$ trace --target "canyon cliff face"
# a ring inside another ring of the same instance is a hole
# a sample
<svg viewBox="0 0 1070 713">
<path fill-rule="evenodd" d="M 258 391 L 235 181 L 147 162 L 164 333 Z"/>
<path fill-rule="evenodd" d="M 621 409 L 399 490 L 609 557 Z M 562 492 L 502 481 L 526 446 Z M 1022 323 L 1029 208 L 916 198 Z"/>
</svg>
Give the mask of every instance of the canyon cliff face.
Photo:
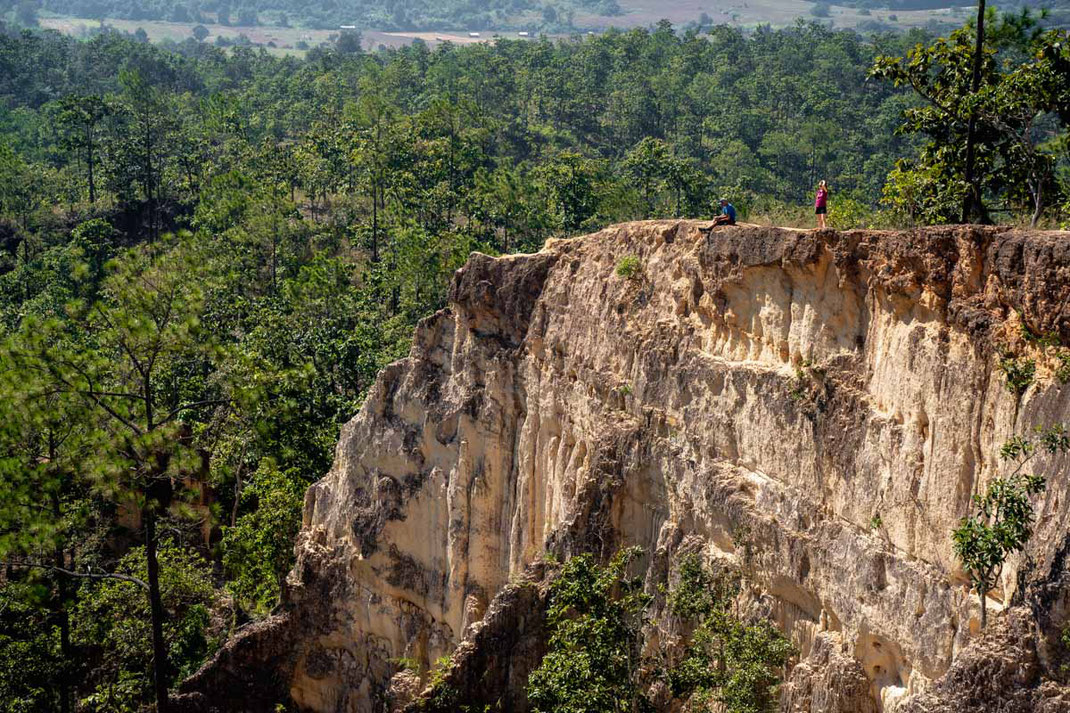
<svg viewBox="0 0 1070 713">
<path fill-rule="evenodd" d="M 632 223 L 573 240 L 552 241 L 540 254 L 496 258 L 475 254 L 453 280 L 448 307 L 419 324 L 410 357 L 385 369 L 360 412 L 343 430 L 333 469 L 307 493 L 297 561 L 279 615 L 245 631 L 189 682 L 179 700 L 207 709 L 253 709 L 270 694 L 289 695 L 299 709 L 320 712 L 450 708 L 420 695 L 436 658 L 453 654 L 442 674 L 459 701 L 525 711 L 524 682 L 543 651 L 542 608 L 552 567 L 543 560 L 640 544 L 652 592 L 681 552 L 694 552 L 745 573 L 747 605 L 773 619 L 799 649 L 781 692 L 781 710 L 817 713 L 896 711 L 1068 711 L 1070 692 L 1057 682 L 1068 655 L 1057 637 L 1070 612 L 1066 556 L 1070 548 L 1070 464 L 1062 457 L 1039 458 L 1035 470 L 1050 479 L 1038 501 L 1036 532 L 1025 553 L 1010 560 L 989 600 L 989 632 L 979 636 L 979 605 L 952 553 L 950 531 L 967 511 L 971 495 L 1005 470 L 997 454 L 1005 439 L 1036 426 L 1070 422 L 1070 389 L 1055 378 L 1056 348 L 1023 339 L 1023 327 L 1070 342 L 1070 234 L 954 227 L 903 232 L 811 232 L 741 226 L 701 233 L 697 222 Z M 1036 380 L 1021 395 L 1010 391 L 998 364 L 1006 349 L 1037 362 Z M 622 257 L 637 256 L 640 268 L 632 278 L 615 274 Z"/>
</svg>

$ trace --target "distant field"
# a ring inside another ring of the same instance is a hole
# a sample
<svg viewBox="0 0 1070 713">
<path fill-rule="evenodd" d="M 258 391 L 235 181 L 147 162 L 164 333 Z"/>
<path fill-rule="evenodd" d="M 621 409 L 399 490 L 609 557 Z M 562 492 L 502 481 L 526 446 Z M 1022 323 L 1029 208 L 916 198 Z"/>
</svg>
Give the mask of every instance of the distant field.
<svg viewBox="0 0 1070 713">
<path fill-rule="evenodd" d="M 574 19 L 576 28 L 601 30 L 611 26 L 624 27 L 647 26 L 665 18 L 679 25 L 698 20 L 705 13 L 713 23 L 748 27 L 763 23 L 779 26 L 792 24 L 797 18 L 816 19 L 811 13 L 814 3 L 803 0 L 677 0 L 669 4 L 653 0 L 619 0 L 624 13 L 614 17 L 577 13 Z M 867 16 L 856 9 L 833 5 L 827 18 L 820 19 L 837 27 L 852 28 L 879 23 L 888 28 L 908 29 L 935 23 L 959 25 L 969 16 L 964 8 L 909 11 L 872 10 Z M 227 26 L 205 23 L 210 34 L 204 42 L 213 43 L 218 36 L 233 40 L 244 34 L 255 45 L 263 46 L 277 55 L 304 54 L 297 44 L 302 41 L 310 47 L 329 41 L 339 31 L 267 26 Z M 362 35 L 365 48 L 395 47 L 410 43 L 417 37 L 433 45 L 446 41 L 462 44 L 492 41 L 499 33 L 484 30 L 477 39 L 467 33 L 435 32 L 383 32 L 364 30 Z M 106 24 L 126 33 L 142 28 L 154 43 L 166 39 L 181 41 L 192 36 L 193 23 L 107 19 Z M 40 25 L 74 36 L 86 36 L 99 25 L 99 21 L 68 17 L 41 17 Z M 499 34 L 504 37 L 516 37 L 517 33 L 504 31 Z"/>
<path fill-rule="evenodd" d="M 714 23 L 747 26 L 767 23 L 776 26 L 791 25 L 797 18 L 818 19 L 810 14 L 815 3 L 804 0 L 675 0 L 669 3 L 652 0 L 617 0 L 625 14 L 615 17 L 576 13 L 575 24 L 587 27 L 622 26 L 646 26 L 666 18 L 676 24 L 685 24 L 699 19 L 704 12 Z M 858 9 L 831 5 L 830 17 L 822 19 L 838 27 L 855 27 L 864 22 L 882 22 L 892 27 L 906 29 L 923 26 L 933 21 L 951 24 L 962 24 L 968 15 L 965 8 L 908 11 L 900 10 L 872 10 L 870 15 L 859 14 Z"/>
<path fill-rule="evenodd" d="M 267 47 L 273 54 L 303 54 L 303 50 L 297 49 L 297 43 L 303 41 L 310 47 L 326 42 L 338 34 L 338 30 L 316 30 L 267 26 L 225 26 L 205 23 L 210 34 L 203 42 L 212 43 L 220 36 L 233 40 L 244 34 L 253 44 Z M 467 35 L 445 32 L 433 32 L 389 33 L 363 30 L 362 36 L 365 49 L 375 49 L 380 46 L 395 47 L 411 43 L 416 36 L 432 45 L 447 41 L 457 44 L 469 44 L 493 39 L 493 33 L 483 33 L 480 38 L 472 38 Z M 117 30 L 131 33 L 140 28 L 144 30 L 152 42 L 167 40 L 182 41 L 193 36 L 192 31 L 197 23 L 178 23 L 158 21 L 140 21 L 108 19 L 104 22 Z M 44 17 L 39 20 L 41 26 L 74 36 L 86 36 L 95 28 L 100 26 L 99 21 L 67 17 Z M 516 33 L 504 33 L 514 37 Z"/>
</svg>

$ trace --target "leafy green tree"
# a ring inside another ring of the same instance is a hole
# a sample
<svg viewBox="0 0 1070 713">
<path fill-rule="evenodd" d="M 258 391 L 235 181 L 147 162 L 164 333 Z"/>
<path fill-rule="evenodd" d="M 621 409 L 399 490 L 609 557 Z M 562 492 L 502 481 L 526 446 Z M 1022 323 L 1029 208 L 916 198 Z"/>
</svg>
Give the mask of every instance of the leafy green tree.
<svg viewBox="0 0 1070 713">
<path fill-rule="evenodd" d="M 141 547 L 133 549 L 120 560 L 115 571 L 130 578 L 127 582 L 112 578 L 82 588 L 75 611 L 74 638 L 79 645 L 101 657 L 91 680 L 93 691 L 83 702 L 92 708 L 133 712 L 142 709 L 142 703 L 152 689 L 152 671 L 156 660 L 154 651 L 153 616 L 142 588 L 134 584 L 148 579 L 148 558 Z M 161 607 L 168 612 L 162 635 L 167 657 L 180 677 L 191 675 L 218 642 L 210 639 L 209 624 L 215 599 L 210 568 L 201 556 L 187 549 L 165 542 L 159 547 L 158 556 Z"/>
<path fill-rule="evenodd" d="M 906 110 L 901 131 L 929 136 L 917 162 L 901 161 L 889 181 L 890 202 L 911 203 L 910 211 L 929 223 L 971 218 L 987 223 L 991 218 L 984 204 L 985 196 L 1015 191 L 1018 186 L 1027 186 L 1034 225 L 1043 209 L 1045 190 L 1052 182 L 1053 155 L 1042 146 L 1039 129 L 1048 115 L 1066 115 L 1067 50 L 1065 33 L 1056 31 L 1023 38 L 1028 26 L 1017 26 L 1013 32 L 1005 22 L 986 44 L 982 28 L 976 34 L 962 28 L 928 45 L 918 45 L 903 58 L 878 57 L 871 74 L 913 89 L 924 101 L 923 105 Z M 1022 63 L 1009 57 L 1002 63 L 1000 52 L 1025 42 L 1034 58 Z"/>
<path fill-rule="evenodd" d="M 794 652 L 790 642 L 768 622 L 745 623 L 733 610 L 740 585 L 738 577 L 727 573 L 713 574 L 697 556 L 692 554 L 682 558 L 678 570 L 678 580 L 667 598 L 669 609 L 676 617 L 695 626 L 685 656 L 668 671 L 668 678 L 675 696 L 687 698 L 701 710 L 712 702 L 718 703 L 726 713 L 764 713 L 775 710 L 781 671 Z"/>
<path fill-rule="evenodd" d="M 1002 446 L 1000 458 L 1010 464 L 1012 470 L 1007 476 L 993 480 L 983 493 L 973 495 L 973 512 L 962 520 L 952 534 L 954 551 L 969 576 L 972 587 L 980 599 L 982 630 L 987 624 L 986 595 L 996 584 L 1008 555 L 1023 550 L 1033 533 L 1034 509 L 1030 498 L 1044 491 L 1046 484 L 1044 477 L 1024 472 L 1025 467 L 1041 452 L 1054 454 L 1070 452 L 1070 437 L 1062 425 L 1039 430 L 1028 436 L 1016 436 Z"/>
<path fill-rule="evenodd" d="M 568 233 L 572 233 L 588 225 L 598 212 L 600 200 L 599 193 L 604 182 L 603 169 L 596 160 L 587 158 L 574 151 L 565 151 L 541 163 L 535 169 L 535 180 L 540 189 L 547 197 L 556 228 Z"/>
<path fill-rule="evenodd" d="M 159 237 L 161 226 L 159 210 L 164 188 L 163 179 L 178 124 L 175 116 L 172 97 L 157 86 L 139 69 L 122 72 L 120 79 L 123 90 L 117 109 L 122 128 L 116 136 L 111 137 L 109 152 L 112 163 L 112 181 L 119 192 L 129 199 L 136 195 L 145 203 L 145 223 L 150 241 Z"/>
<path fill-rule="evenodd" d="M 0 213 L 12 216 L 24 231 L 30 230 L 30 217 L 42 204 L 44 197 L 40 188 L 40 173 L 38 168 L 29 164 L 7 144 L 0 140 Z M 24 245 L 28 255 L 28 247 L 24 240 Z"/>
<path fill-rule="evenodd" d="M 56 686 L 58 664 L 63 675 L 71 674 L 57 654 L 57 628 L 48 607 L 48 594 L 40 591 L 36 584 L 7 580 L 0 588 L 0 713 L 45 713 L 58 710 L 71 711 L 69 699 L 62 695 L 70 689 Z"/>
<path fill-rule="evenodd" d="M 619 551 L 608 564 L 601 566 L 588 554 L 572 557 L 553 581 L 547 612 L 547 622 L 550 635 L 547 653 L 528 679 L 528 698 L 535 713 L 622 713 L 647 710 L 649 705 L 639 691 L 638 680 L 644 615 L 651 598 L 643 592 L 642 580 L 628 577 L 627 568 L 640 554 L 638 547 Z"/>
<path fill-rule="evenodd" d="M 624 158 L 623 167 L 627 174 L 636 181 L 645 205 L 644 217 L 650 217 L 656 214 L 658 194 L 665 188 L 676 167 L 676 161 L 668 144 L 662 140 L 648 137 L 639 142 Z"/>
<path fill-rule="evenodd" d="M 56 396 L 47 380 L 35 379 L 36 373 L 0 374 L 0 482 L 0 558 L 13 574 L 4 595 L 13 601 L 19 592 L 30 597 L 12 605 L 23 610 L 30 602 L 42 604 L 50 615 L 47 637 L 57 636 L 56 652 L 49 650 L 51 661 L 50 689 L 57 692 L 56 708 L 65 712 L 72 710 L 71 682 L 77 660 L 71 641 L 72 580 L 109 577 L 104 573 L 75 570 L 78 559 L 96 554 L 87 537 L 92 530 L 92 508 L 88 500 L 92 483 L 83 462 L 93 452 L 93 443 L 104 435 L 85 419 L 85 407 Z M 19 638 L 33 647 L 33 639 Z"/>
<path fill-rule="evenodd" d="M 181 419 L 191 414 L 227 403 L 227 394 L 198 378 L 215 355 L 212 336 L 201 332 L 199 318 L 203 298 L 188 278 L 192 268 L 182 250 L 157 254 L 151 249 L 131 252 L 105 284 L 100 301 L 71 305 L 67 321 L 25 322 L 5 357 L 16 389 L 20 374 L 26 374 L 25 385 L 43 385 L 50 396 L 77 405 L 83 415 L 82 424 L 100 434 L 84 457 L 83 466 L 93 473 L 94 489 L 137 514 L 143 534 L 146 575 L 143 586 L 148 596 L 156 705 L 158 711 L 166 712 L 169 671 L 157 556 L 157 522 L 166 511 L 182 505 L 182 482 L 200 468 L 200 457 L 190 443 Z"/>
<path fill-rule="evenodd" d="M 360 173 L 360 183 L 370 199 L 372 216 L 371 234 L 372 262 L 378 262 L 380 256 L 381 234 L 381 223 L 386 209 L 387 191 L 390 186 L 390 173 L 394 165 L 394 137 L 397 118 L 397 107 L 387 80 L 382 74 L 365 76 L 361 83 L 361 95 L 355 107 L 355 121 L 359 136 L 352 154 L 352 160 Z"/>
<path fill-rule="evenodd" d="M 277 604 L 282 582 L 293 563 L 293 544 L 300 526 L 305 484 L 293 474 L 284 474 L 270 460 L 264 459 L 240 496 L 247 506 L 247 513 L 238 518 L 234 526 L 224 528 L 223 543 L 223 563 L 230 577 L 230 587 L 244 608 L 262 617 Z"/>
<path fill-rule="evenodd" d="M 103 121 L 111 111 L 110 105 L 102 96 L 71 94 L 61 98 L 56 109 L 55 120 L 63 138 L 62 145 L 67 149 L 81 153 L 84 157 L 90 203 L 96 203 L 96 168 L 99 162 L 98 154 L 100 141 L 99 134 Z"/>
</svg>

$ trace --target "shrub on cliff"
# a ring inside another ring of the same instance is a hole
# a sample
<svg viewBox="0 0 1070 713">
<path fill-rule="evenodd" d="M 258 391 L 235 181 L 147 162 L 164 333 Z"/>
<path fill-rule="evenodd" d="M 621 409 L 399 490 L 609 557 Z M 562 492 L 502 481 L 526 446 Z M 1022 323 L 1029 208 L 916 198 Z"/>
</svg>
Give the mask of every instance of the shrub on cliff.
<svg viewBox="0 0 1070 713">
<path fill-rule="evenodd" d="M 981 603 L 981 628 L 987 625 L 986 593 L 995 586 L 1008 556 L 1023 549 L 1033 534 L 1034 509 L 1030 498 L 1044 491 L 1046 484 L 1044 477 L 1024 472 L 1025 466 L 1042 451 L 1051 454 L 1070 452 L 1070 437 L 1062 425 L 1039 430 L 1028 436 L 1017 436 L 1005 443 L 1000 452 L 1000 458 L 1012 465 L 1011 473 L 990 483 L 984 493 L 973 495 L 974 511 L 962 520 L 952 535 L 955 554 L 960 560 Z"/>
<path fill-rule="evenodd" d="M 615 271 L 617 276 L 628 279 L 632 279 L 638 276 L 642 270 L 642 266 L 639 258 L 633 255 L 622 257 L 616 267 Z"/>
<path fill-rule="evenodd" d="M 758 713 L 774 709 L 780 670 L 794 652 L 792 645 L 774 626 L 765 620 L 750 621 L 740 617 L 734 605 L 740 590 L 740 577 L 729 573 L 713 573 L 696 554 L 685 557 L 678 565 L 675 585 L 667 591 L 666 603 L 670 612 L 692 632 L 683 653 L 661 657 L 642 656 L 643 628 L 653 598 L 644 592 L 641 578 L 627 577 L 628 564 L 642 553 L 637 547 L 619 552 L 607 565 L 599 566 L 589 554 L 569 559 L 553 582 L 547 618 L 550 632 L 549 651 L 529 678 L 528 697 L 536 713 L 621 713 L 654 709 L 644 693 L 653 676 L 667 681 L 675 699 L 689 700 L 701 710 L 715 702 L 727 713 Z"/>
<path fill-rule="evenodd" d="M 668 603 L 671 613 L 696 626 L 684 658 L 667 673 L 674 696 L 691 700 L 701 708 L 709 702 L 718 702 L 726 713 L 756 713 L 775 709 L 780 671 L 794 652 L 791 643 L 767 621 L 746 622 L 735 612 L 735 602 L 740 589 L 739 577 L 730 573 L 714 573 L 693 553 L 684 558 L 679 565 L 677 585 L 669 592 Z"/>
<path fill-rule="evenodd" d="M 552 586 L 547 616 L 550 639 L 547 653 L 529 678 L 528 695 L 534 713 L 586 713 L 642 710 L 647 707 L 637 682 L 642 644 L 641 629 L 650 597 L 644 593 L 641 578 L 627 577 L 628 566 L 641 554 L 640 548 L 630 548 L 617 553 L 608 564 L 600 566 L 589 553 L 572 558 L 564 566 Z"/>
</svg>

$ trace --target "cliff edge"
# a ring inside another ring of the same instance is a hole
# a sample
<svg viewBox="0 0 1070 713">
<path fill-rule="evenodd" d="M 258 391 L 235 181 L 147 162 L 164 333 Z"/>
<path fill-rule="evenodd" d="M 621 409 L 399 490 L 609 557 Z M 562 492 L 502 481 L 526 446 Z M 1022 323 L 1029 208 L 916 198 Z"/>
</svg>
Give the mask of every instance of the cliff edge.
<svg viewBox="0 0 1070 713">
<path fill-rule="evenodd" d="M 1070 388 L 1056 378 L 1059 348 L 1027 336 L 1049 334 L 1070 345 L 1070 235 L 963 226 L 901 232 L 796 230 L 739 226 L 702 234 L 696 221 L 660 221 L 619 225 L 582 238 L 552 241 L 538 254 L 492 258 L 475 253 L 454 278 L 447 308 L 419 324 L 409 358 L 384 369 L 360 413 L 344 427 L 331 472 L 308 491 L 296 563 L 279 614 L 244 631 L 183 686 L 178 706 L 193 710 L 269 710 L 273 696 L 290 696 L 300 711 L 396 711 L 418 699 L 429 664 L 452 652 L 446 678 L 467 704 L 499 703 L 502 710 L 523 711 L 525 678 L 542 654 L 543 554 L 610 553 L 625 545 L 643 546 L 649 587 L 663 581 L 669 559 L 685 549 L 743 570 L 749 592 L 800 651 L 782 686 L 781 710 L 817 713 L 889 711 L 1070 711 L 1064 668 L 1070 658 L 1058 635 L 1069 617 L 1070 477 L 1064 457 L 1041 458 L 1036 471 L 1049 477 L 1029 549 L 1010 561 L 989 600 L 990 631 L 979 633 L 979 603 L 952 555 L 950 531 L 967 511 L 971 495 L 1000 473 L 999 447 L 1007 438 L 1035 426 L 1070 422 Z M 1008 388 L 999 361 L 1009 352 L 1036 363 L 1036 378 L 1020 394 Z M 637 257 L 638 269 L 629 278 L 616 273 L 625 256 Z"/>
</svg>

